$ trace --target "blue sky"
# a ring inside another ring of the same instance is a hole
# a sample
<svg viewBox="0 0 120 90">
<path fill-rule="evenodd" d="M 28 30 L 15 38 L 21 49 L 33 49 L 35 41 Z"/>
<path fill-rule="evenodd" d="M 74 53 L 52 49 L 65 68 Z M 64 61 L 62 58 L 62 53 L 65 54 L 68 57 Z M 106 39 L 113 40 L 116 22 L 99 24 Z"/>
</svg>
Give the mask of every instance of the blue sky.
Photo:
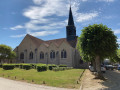
<svg viewBox="0 0 120 90">
<path fill-rule="evenodd" d="M 10 46 L 13 48 L 14 48 L 19 45 L 22 40 L 26 34 L 30 34 L 41 39 L 46 40 L 56 39 L 61 38 L 65 38 L 66 36 L 66 27 L 68 19 L 69 10 L 70 2 L 69 0 L 0 0 L 0 44 L 5 44 Z M 120 44 L 120 6 L 120 1 L 118 0 L 71 0 L 71 2 L 73 14 L 74 19 L 77 30 L 77 35 L 80 36 L 81 32 L 82 29 L 90 24 L 92 24 L 91 25 L 96 23 L 98 24 L 102 23 L 105 25 L 106 25 L 114 31 L 115 35 L 117 35 L 118 39 L 118 43 Z"/>
</svg>

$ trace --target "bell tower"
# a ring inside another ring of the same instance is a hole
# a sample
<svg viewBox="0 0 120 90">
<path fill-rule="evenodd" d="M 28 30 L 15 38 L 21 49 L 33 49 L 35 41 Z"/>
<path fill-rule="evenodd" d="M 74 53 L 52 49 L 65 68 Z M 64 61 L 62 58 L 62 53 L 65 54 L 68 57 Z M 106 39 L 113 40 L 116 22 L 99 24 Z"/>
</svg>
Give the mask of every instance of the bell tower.
<svg viewBox="0 0 120 90">
<path fill-rule="evenodd" d="M 69 14 L 68 25 L 66 27 L 66 35 L 67 41 L 75 40 L 76 36 L 76 27 L 75 27 L 72 13 L 71 6 L 70 7 Z"/>
</svg>

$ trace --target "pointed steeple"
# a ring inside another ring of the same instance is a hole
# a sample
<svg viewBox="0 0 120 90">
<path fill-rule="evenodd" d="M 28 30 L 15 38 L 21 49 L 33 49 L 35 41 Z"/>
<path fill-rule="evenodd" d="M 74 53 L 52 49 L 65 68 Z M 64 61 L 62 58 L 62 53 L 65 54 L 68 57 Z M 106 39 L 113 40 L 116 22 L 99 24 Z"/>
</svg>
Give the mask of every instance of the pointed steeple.
<svg viewBox="0 0 120 90">
<path fill-rule="evenodd" d="M 71 25 L 75 26 L 74 25 L 74 22 L 72 13 L 71 6 L 70 7 L 69 13 L 68 26 Z"/>
<path fill-rule="evenodd" d="M 70 7 L 69 14 L 68 25 L 66 27 L 66 37 L 67 41 L 75 40 L 76 38 L 76 27 L 75 27 L 72 13 L 71 6 Z"/>
</svg>

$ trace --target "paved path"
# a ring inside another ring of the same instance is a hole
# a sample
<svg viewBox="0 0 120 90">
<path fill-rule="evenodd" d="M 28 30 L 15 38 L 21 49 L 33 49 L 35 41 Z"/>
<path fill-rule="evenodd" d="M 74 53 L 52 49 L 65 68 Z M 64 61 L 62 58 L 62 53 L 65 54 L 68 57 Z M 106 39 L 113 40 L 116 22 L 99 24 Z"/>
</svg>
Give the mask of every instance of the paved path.
<svg viewBox="0 0 120 90">
<path fill-rule="evenodd" d="M 107 80 L 106 81 L 95 79 L 93 78 L 96 76 L 92 75 L 92 74 L 89 70 L 85 70 L 87 71 L 85 72 L 83 81 L 82 86 L 83 86 L 81 90 L 120 90 L 120 71 L 106 71 L 105 75 L 104 73 L 105 78 L 107 78 Z"/>
<path fill-rule="evenodd" d="M 46 86 L 33 84 L 23 82 L 11 80 L 3 78 L 0 78 L 0 90 L 73 90 L 71 89 L 59 88 Z"/>
<path fill-rule="evenodd" d="M 107 87 L 108 88 L 102 90 L 120 90 L 120 71 L 107 71 L 105 75 L 105 76 L 108 80 L 107 81 L 102 83 L 102 85 L 103 85 Z"/>
</svg>

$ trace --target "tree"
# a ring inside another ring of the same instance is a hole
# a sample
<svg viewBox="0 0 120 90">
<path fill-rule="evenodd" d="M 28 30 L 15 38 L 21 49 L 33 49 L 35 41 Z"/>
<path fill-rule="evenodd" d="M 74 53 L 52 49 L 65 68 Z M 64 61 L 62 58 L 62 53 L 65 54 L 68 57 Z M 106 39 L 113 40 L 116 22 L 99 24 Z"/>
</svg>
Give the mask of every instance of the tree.
<svg viewBox="0 0 120 90">
<path fill-rule="evenodd" d="M 14 60 L 16 56 L 16 53 L 13 51 L 11 51 L 11 52 L 8 56 L 7 58 L 9 62 L 12 62 L 13 58 Z"/>
<path fill-rule="evenodd" d="M 12 59 L 16 57 L 16 56 L 15 52 L 13 52 L 11 47 L 6 45 L 1 44 L 0 47 L 0 63 L 6 59 Z"/>
<path fill-rule="evenodd" d="M 111 58 L 110 57 L 110 61 L 116 63 L 120 63 L 120 49 L 118 49 L 115 56 Z"/>
<path fill-rule="evenodd" d="M 105 59 L 106 58 L 110 58 L 114 56 L 115 56 L 118 46 L 117 42 L 117 38 L 114 34 L 112 30 L 105 25 L 101 24 L 96 24 L 92 25 L 87 26 L 89 27 L 84 27 L 84 29 L 83 29 L 81 34 L 79 38 L 78 37 L 78 42 L 77 47 L 80 52 L 81 56 L 84 59 L 82 60 L 89 61 L 94 61 L 96 64 L 96 68 L 97 74 L 98 72 L 97 78 L 101 78 L 99 79 L 103 78 L 103 76 L 101 72 L 101 61 Z"/>
</svg>

